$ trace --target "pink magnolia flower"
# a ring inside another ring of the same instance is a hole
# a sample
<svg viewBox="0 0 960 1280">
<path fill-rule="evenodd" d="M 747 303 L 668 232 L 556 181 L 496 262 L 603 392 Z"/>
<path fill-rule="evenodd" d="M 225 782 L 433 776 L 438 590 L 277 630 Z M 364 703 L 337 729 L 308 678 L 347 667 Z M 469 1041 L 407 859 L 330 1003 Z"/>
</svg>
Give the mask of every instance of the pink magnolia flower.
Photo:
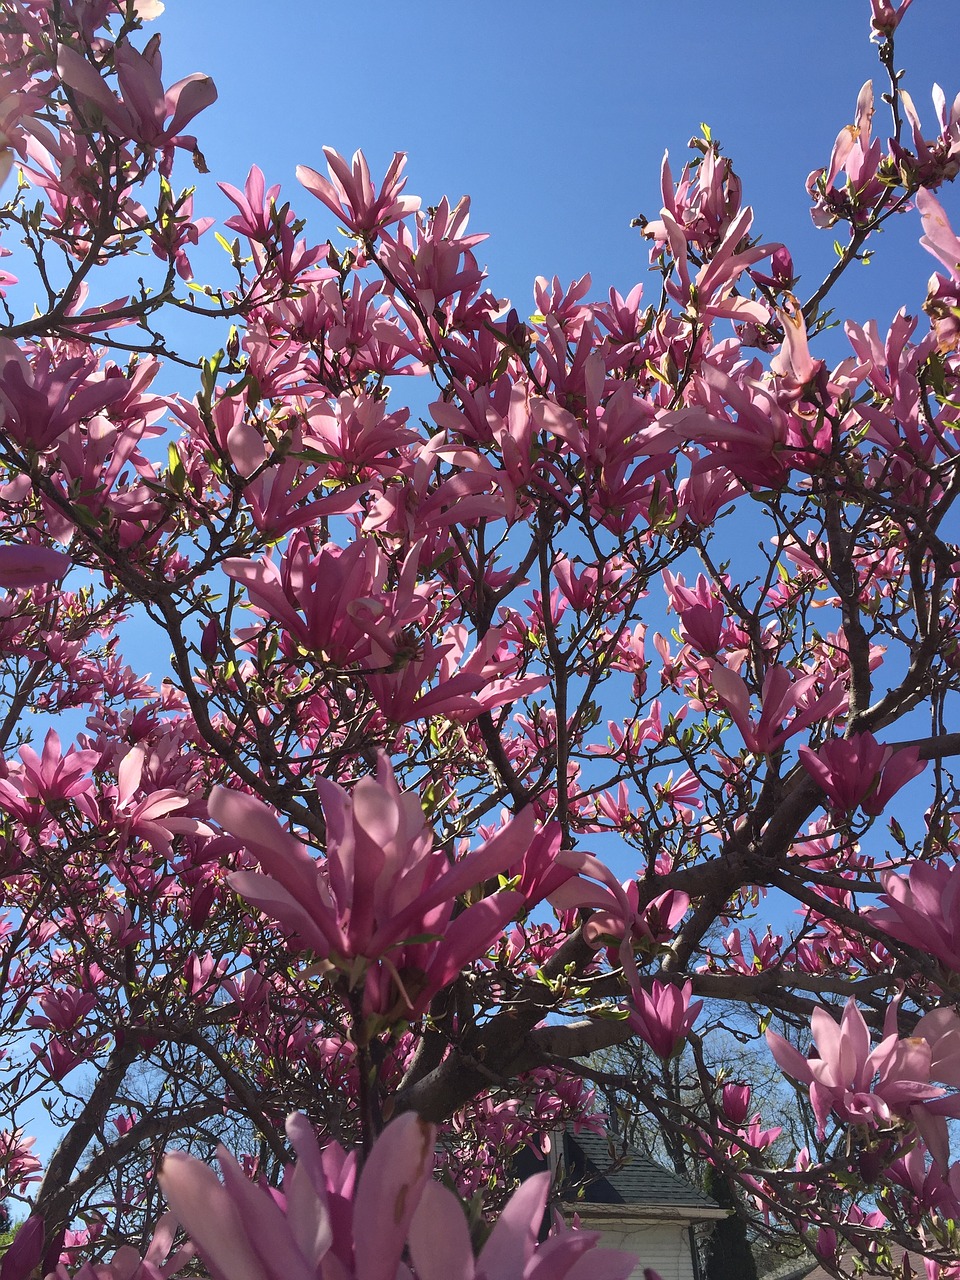
<svg viewBox="0 0 960 1280">
<path fill-rule="evenodd" d="M 324 147 L 330 179 L 325 178 L 311 168 L 302 165 L 297 167 L 296 176 L 303 186 L 320 200 L 352 231 L 358 234 L 372 234 L 418 210 L 420 206 L 420 198 L 400 195 L 407 180 L 400 176 L 406 163 L 406 155 L 396 152 L 377 193 L 374 187 L 367 162 L 361 151 L 355 152 L 350 166 L 332 147 Z"/>
<path fill-rule="evenodd" d="M 818 695 L 816 691 L 817 675 L 804 675 L 794 680 L 788 669 L 778 665 L 768 668 L 763 681 L 760 718 L 755 722 L 751 716 L 749 691 L 743 678 L 722 663 L 712 663 L 710 680 L 719 699 L 740 731 L 749 750 L 756 754 L 768 754 L 782 747 L 789 737 L 818 720 L 829 719 L 844 707 L 847 696 L 841 681 L 833 680 Z"/>
<path fill-rule="evenodd" d="M 75 1273 L 77 1280 L 149 1280 L 167 1280 L 181 1271 L 196 1255 L 192 1245 L 181 1246 L 172 1252 L 178 1225 L 173 1214 L 167 1213 L 159 1219 L 152 1238 L 142 1259 L 133 1245 L 123 1245 L 114 1252 L 110 1260 L 97 1263 L 95 1269 L 87 1263 Z M 70 1273 L 65 1264 L 70 1262 L 73 1255 L 72 1250 L 62 1254 L 58 1267 L 47 1276 L 45 1280 L 70 1280 Z M 91 1237 L 91 1232 L 85 1232 L 80 1240 L 70 1239 L 82 1234 L 68 1231 L 65 1238 L 73 1245 L 86 1243 Z"/>
<path fill-rule="evenodd" d="M 699 574 L 694 588 L 687 587 L 682 575 L 673 575 L 668 569 L 663 572 L 663 579 L 670 605 L 680 618 L 680 633 L 685 642 L 692 644 L 700 653 L 716 655 L 720 647 L 727 613 L 719 596 L 711 589 L 711 585 L 703 574 Z"/>
<path fill-rule="evenodd" d="M 679 181 L 675 183 L 666 152 L 661 165 L 661 188 L 664 212 L 681 228 L 688 243 L 695 247 L 698 257 L 708 257 L 722 239 L 734 218 L 741 212 L 742 186 L 728 158 L 720 155 L 718 146 L 710 144 L 694 164 L 686 164 Z M 642 229 L 644 237 L 654 241 L 650 260 L 655 260 L 670 239 L 664 221 L 651 221 Z"/>
<path fill-rule="evenodd" d="M 557 910 L 598 908 L 583 926 L 583 937 L 588 944 L 598 948 L 611 939 L 621 942 L 626 935 L 628 941 L 659 943 L 669 938 L 689 907 L 690 897 L 681 891 L 669 890 L 651 900 L 643 908 L 639 907 L 640 885 L 636 880 L 625 882 L 621 887 L 614 879 L 609 888 L 580 876 L 572 876 L 566 883 L 550 894 L 550 903 Z M 592 857 L 586 865 L 587 872 L 596 876 L 599 865 Z"/>
<path fill-rule="evenodd" d="M 753 222 L 753 210 L 748 206 L 743 208 L 729 221 L 709 258 L 691 282 L 688 260 L 688 241 L 684 230 L 668 210 L 662 210 L 661 221 L 666 240 L 673 255 L 679 282 L 668 280 L 666 286 L 668 293 L 682 306 L 691 306 L 704 316 L 722 316 L 766 324 L 769 319 L 769 309 L 764 305 L 733 293 L 733 286 L 741 273 L 779 248 L 779 244 L 771 243 L 742 248 Z"/>
<path fill-rule="evenodd" d="M 31 1015 L 27 1020 L 27 1026 L 39 1028 L 51 1028 L 58 1031 L 69 1031 L 78 1025 L 96 1006 L 98 997 L 95 991 L 82 991 L 72 985 L 68 984 L 58 988 L 46 987 L 38 995 L 38 1002 L 43 1013 L 39 1015 Z"/>
<path fill-rule="evenodd" d="M 911 97 L 904 88 L 900 90 L 901 105 L 912 136 L 913 152 L 896 139 L 890 139 L 891 159 L 904 165 L 912 180 L 923 189 L 929 186 L 938 186 L 946 180 L 954 180 L 960 168 L 960 100 L 956 100 L 948 107 L 946 97 L 939 85 L 934 85 L 932 95 L 941 128 L 939 135 L 931 139 L 925 137 L 919 114 Z"/>
<path fill-rule="evenodd" d="M 703 802 L 699 797 L 701 786 L 699 779 L 691 770 L 687 769 L 675 780 L 672 769 L 663 783 L 654 783 L 654 793 L 660 801 L 668 806 L 681 821 L 690 824 L 695 820 L 695 810 L 703 809 Z"/>
<path fill-rule="evenodd" d="M 848 739 L 830 739 L 815 750 L 802 746 L 797 750 L 801 763 L 826 794 L 837 812 L 850 813 L 859 806 L 872 817 L 880 814 L 893 794 L 924 770 L 927 761 L 920 761 L 917 747 L 896 750 L 880 744 L 869 731 L 853 735 Z"/>
<path fill-rule="evenodd" d="M 36 1137 L 25 1137 L 20 1129 L 0 1131 L 0 1197 L 8 1195 L 15 1189 L 23 1192 L 30 1182 L 38 1180 L 42 1166 L 40 1160 L 31 1152 Z"/>
<path fill-rule="evenodd" d="M 583 937 L 587 944 L 599 949 L 606 941 L 619 942 L 616 953 L 630 990 L 636 993 L 642 991 L 634 951 L 636 941 L 655 944 L 668 937 L 689 906 L 689 897 L 682 892 L 669 891 L 639 909 L 640 886 L 636 881 L 620 883 L 609 867 L 593 855 L 583 850 L 562 850 L 557 861 L 574 872 L 580 872 L 549 893 L 548 901 L 560 912 L 586 908 L 598 908 L 597 912 L 584 924 Z"/>
<path fill-rule="evenodd" d="M 913 0 L 900 0 L 899 4 L 888 3 L 888 0 L 870 0 L 872 13 L 871 20 L 871 39 L 883 39 L 891 36 L 902 20 Z"/>
<path fill-rule="evenodd" d="M 216 994 L 220 981 L 228 966 L 228 961 L 224 956 L 217 961 L 208 949 L 201 958 L 195 951 L 189 954 L 184 965 L 184 977 L 187 989 L 192 999 L 199 1004 L 206 1003 Z"/>
<path fill-rule="evenodd" d="M 679 512 L 696 526 L 705 527 L 712 524 L 719 511 L 744 493 L 744 488 L 732 472 L 718 463 L 716 453 L 710 460 L 710 468 L 696 468 L 680 482 L 677 493 Z"/>
<path fill-rule="evenodd" d="M 912 865 L 906 878 L 888 870 L 880 874 L 884 891 L 880 900 L 887 905 L 870 911 L 870 919 L 893 937 L 934 957 L 947 969 L 960 973 L 960 866 L 940 861 L 934 864 L 919 862 Z"/>
<path fill-rule="evenodd" d="M 725 1118 L 732 1124 L 739 1125 L 746 1120 L 749 1108 L 751 1096 L 751 1089 L 749 1085 L 730 1083 L 723 1086 L 722 1093 L 722 1106 Z"/>
<path fill-rule="evenodd" d="M 358 498 L 369 488 L 366 483 L 352 484 L 327 490 L 323 487 L 330 471 L 329 463 L 313 465 L 305 460 L 306 451 L 330 452 L 326 441 L 311 434 L 294 423 L 288 428 L 282 450 L 269 448 L 260 428 L 250 421 L 242 397 L 223 395 L 216 400 L 211 416 L 218 444 L 244 482 L 244 495 L 257 528 L 275 538 L 307 525 L 319 517 L 352 512 L 358 508 Z M 207 428 L 195 403 L 174 399 L 173 409 L 196 441 L 204 440 Z M 267 371 L 257 366 L 257 352 L 248 335 L 251 374 L 261 379 L 268 376 Z M 264 394 L 270 394 L 268 387 L 263 387 Z"/>
<path fill-rule="evenodd" d="M 211 828 L 197 819 L 186 816 L 171 816 L 190 805 L 190 798 L 169 787 L 151 789 L 143 784 L 143 771 L 147 756 L 142 747 L 133 747 L 124 756 L 117 769 L 116 809 L 121 821 L 120 843 L 124 846 L 130 837 L 139 837 L 167 857 L 173 857 L 172 839 L 176 835 L 194 835 L 209 836 L 213 834 Z M 147 794 L 138 801 L 134 799 L 136 792 L 143 789 Z"/>
<path fill-rule="evenodd" d="M 286 1131 L 299 1159 L 285 1170 L 281 1193 L 254 1185 L 223 1147 L 217 1152 L 224 1182 L 198 1160 L 179 1152 L 166 1156 L 157 1178 L 171 1209 L 186 1230 L 214 1280 L 395 1280 L 410 1274 L 400 1262 L 406 1245 L 421 1280 L 626 1280 L 636 1262 L 632 1255 L 596 1248 L 598 1235 L 567 1230 L 538 1245 L 537 1236 L 549 1188 L 550 1174 L 539 1174 L 522 1184 L 505 1207 L 475 1262 L 464 1210 L 453 1194 L 432 1181 L 436 1130 L 409 1113 L 392 1122 L 376 1141 L 358 1177 L 356 1156 L 332 1141 L 321 1151 L 311 1127 L 300 1114 L 289 1117 Z"/>
<path fill-rule="evenodd" d="M 391 284 L 399 286 L 407 297 L 416 299 L 425 315 L 446 314 L 448 324 L 454 327 L 466 326 L 473 317 L 484 317 L 500 308 L 489 293 L 481 294 L 486 274 L 478 265 L 472 249 L 488 237 L 484 234 L 465 234 L 469 220 L 470 200 L 465 196 L 452 208 L 444 196 L 428 216 L 415 219 L 415 240 L 406 225 L 399 227 L 393 236 L 384 235 L 380 251 L 381 259 L 392 277 Z"/>
<path fill-rule="evenodd" d="M 37 821 L 43 807 L 65 801 L 81 799 L 94 787 L 90 771 L 101 761 L 98 751 L 70 749 L 63 755 L 59 735 L 52 729 L 46 734 L 42 755 L 38 756 L 32 747 L 26 745 L 20 748 L 21 767 L 9 766 L 6 778 L 0 779 L 0 808 L 4 808 L 26 821 Z"/>
<path fill-rule="evenodd" d="M 462 526 L 470 525 L 485 517 L 496 520 L 508 514 L 510 504 L 500 492 L 494 492 L 504 477 L 487 460 L 473 450 L 445 448 L 444 433 L 439 433 L 420 448 L 414 466 L 375 492 L 362 526 L 364 533 L 379 532 L 412 543 L 455 524 Z M 436 469 L 439 458 L 465 468 L 436 483 Z"/>
<path fill-rule="evenodd" d="M 468 634 L 466 627 L 458 625 L 446 629 L 437 645 L 427 641 L 416 655 L 402 654 L 397 670 L 389 670 L 390 655 L 374 644 L 371 655 L 377 668 L 365 675 L 365 684 L 387 719 L 397 725 L 423 717 L 442 714 L 455 721 L 469 721 L 481 713 L 527 696 L 542 689 L 549 681 L 545 675 L 512 676 L 520 662 L 520 654 L 501 644 L 501 629 L 491 628 L 469 656 L 463 656 Z"/>
<path fill-rule="evenodd" d="M 484 897 L 453 918 L 457 896 L 520 864 L 534 839 L 535 816 L 529 806 L 481 846 L 451 865 L 442 850 L 435 849 L 417 795 L 400 792 L 386 757 L 380 757 L 376 778 L 362 778 L 349 793 L 325 778 L 317 782 L 327 824 L 326 859 L 318 863 L 258 799 L 217 787 L 209 800 L 209 814 L 257 856 L 263 873 L 240 871 L 228 877 L 231 887 L 282 925 L 294 945 L 312 952 L 348 974 L 351 982 L 364 978 L 365 1012 L 386 1015 L 396 1006 L 408 1016 L 422 1012 L 431 996 L 484 951 L 526 902 L 520 893 L 504 889 Z M 552 841 L 540 844 L 544 857 L 551 855 Z"/>
<path fill-rule="evenodd" d="M 97 357 L 77 356 L 67 357 L 52 344 L 40 345 L 29 358 L 15 343 L 7 339 L 0 339 L 0 412 L 3 416 L 4 430 L 23 446 L 39 450 L 45 449 L 82 421 L 114 406 L 129 393 L 130 384 L 125 378 L 108 378 L 100 371 Z"/>
<path fill-rule="evenodd" d="M 829 432 L 791 411 L 790 402 L 796 398 L 797 382 L 790 374 L 791 364 L 785 361 L 778 386 L 751 376 L 746 369 L 732 374 L 713 364 L 703 364 L 695 377 L 701 402 L 665 413 L 658 421 L 686 438 L 706 446 L 710 453 L 694 462 L 691 479 L 701 471 L 722 466 L 744 484 L 766 488 L 784 483 L 792 467 L 811 468 L 811 445 L 822 454 L 829 441 Z M 723 501 L 730 501 L 737 494 L 728 492 Z"/>
<path fill-rule="evenodd" d="M 184 246 L 198 244 L 200 238 L 216 221 L 211 217 L 193 217 L 193 196 L 189 195 L 174 203 L 173 199 L 165 199 L 160 222 L 149 235 L 154 254 L 164 261 L 173 260 L 178 275 L 185 280 L 193 280 L 193 271 Z"/>
<path fill-rule="evenodd" d="M 161 169 L 168 177 L 172 147 L 184 147 L 197 153 L 196 137 L 181 134 L 182 127 L 217 99 L 217 91 L 212 79 L 200 73 L 189 75 L 166 90 L 162 86 L 159 38 L 155 38 L 141 54 L 126 40 L 115 46 L 115 62 L 121 98 L 117 98 L 93 66 L 74 50 L 62 45 L 58 51 L 57 71 L 63 83 L 72 89 L 85 110 L 95 109 L 109 125 L 123 137 L 132 139 L 147 147 L 163 150 L 166 154 Z"/>
<path fill-rule="evenodd" d="M 223 192 L 239 210 L 239 214 L 225 220 L 224 226 L 245 236 L 253 242 L 267 243 L 280 225 L 288 225 L 296 219 L 287 204 L 279 213 L 276 206 L 276 200 L 281 188 L 278 184 L 265 189 L 264 175 L 257 165 L 252 165 L 242 192 L 228 183 L 217 183 Z"/>
<path fill-rule="evenodd" d="M 405 557 L 394 590 L 386 589 L 390 562 L 373 540 L 359 537 L 343 548 L 328 542 L 315 551 L 308 536 L 298 533 L 291 538 L 279 562 L 271 559 L 257 561 L 233 558 L 224 561 L 224 572 L 244 585 L 252 606 L 262 617 L 279 622 L 284 630 L 284 652 L 295 652 L 295 644 L 344 666 L 357 661 L 367 666 L 386 667 L 397 660 L 409 628 L 420 621 L 429 608 L 434 586 L 417 582 L 422 542 L 416 543 Z M 375 643 L 378 650 L 376 660 L 371 660 L 371 647 Z"/>
<path fill-rule="evenodd" d="M 827 1009 L 819 1006 L 812 1014 L 811 1024 L 818 1056 L 808 1059 L 776 1032 L 768 1031 L 766 1039 L 775 1059 L 784 1072 L 808 1087 L 821 1138 L 831 1111 L 843 1122 L 886 1128 L 897 1120 L 913 1121 L 937 1162 L 944 1168 L 950 1151 L 945 1116 L 960 1116 L 960 1094 L 950 1095 L 931 1081 L 936 1078 L 952 1085 L 960 1085 L 960 1060 L 955 1053 L 960 1042 L 960 1019 L 954 1011 L 944 1007 L 920 1019 L 911 1038 L 901 1039 L 897 1033 L 897 1000 L 888 1007 L 881 1042 L 872 1049 L 869 1028 L 851 996 L 838 1023 Z"/>
<path fill-rule="evenodd" d="M 632 990 L 627 1022 L 662 1059 L 671 1058 L 692 1027 L 703 1005 L 701 1000 L 691 1002 L 692 982 L 688 981 L 683 987 L 652 980 L 649 992 L 643 988 Z"/>
</svg>

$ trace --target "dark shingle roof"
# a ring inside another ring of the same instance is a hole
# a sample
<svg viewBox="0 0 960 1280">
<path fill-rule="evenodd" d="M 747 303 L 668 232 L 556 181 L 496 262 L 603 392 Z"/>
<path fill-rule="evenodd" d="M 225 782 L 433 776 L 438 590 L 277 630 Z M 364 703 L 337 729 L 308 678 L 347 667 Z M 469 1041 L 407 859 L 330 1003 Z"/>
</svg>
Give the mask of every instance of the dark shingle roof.
<svg viewBox="0 0 960 1280">
<path fill-rule="evenodd" d="M 649 1159 L 614 1135 L 599 1135 L 585 1131 L 575 1134 L 568 1131 L 564 1136 L 564 1153 L 567 1175 L 574 1184 L 586 1183 L 583 1197 L 576 1196 L 575 1186 L 568 1198 L 584 1208 L 590 1205 L 663 1206 L 716 1210 L 717 1203 L 691 1185 Z"/>
</svg>

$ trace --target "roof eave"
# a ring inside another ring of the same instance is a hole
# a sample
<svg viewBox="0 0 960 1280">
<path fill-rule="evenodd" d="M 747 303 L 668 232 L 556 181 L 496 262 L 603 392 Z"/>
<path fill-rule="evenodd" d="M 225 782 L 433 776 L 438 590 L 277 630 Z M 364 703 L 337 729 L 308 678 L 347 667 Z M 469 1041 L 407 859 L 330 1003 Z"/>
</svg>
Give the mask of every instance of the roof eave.
<svg viewBox="0 0 960 1280">
<path fill-rule="evenodd" d="M 560 1208 L 565 1215 L 577 1214 L 583 1224 L 595 1219 L 598 1223 L 618 1219 L 640 1222 L 660 1222 L 667 1221 L 689 1223 L 726 1219 L 734 1211 L 722 1208 L 678 1206 L 674 1204 L 662 1205 L 608 1204 L 562 1202 Z"/>
</svg>

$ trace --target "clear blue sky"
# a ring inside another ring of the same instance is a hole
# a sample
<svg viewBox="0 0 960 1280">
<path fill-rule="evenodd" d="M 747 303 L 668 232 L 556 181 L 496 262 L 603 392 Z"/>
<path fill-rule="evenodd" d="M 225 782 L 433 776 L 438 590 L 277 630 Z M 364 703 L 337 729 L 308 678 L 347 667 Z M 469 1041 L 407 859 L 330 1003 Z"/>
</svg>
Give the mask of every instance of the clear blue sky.
<svg viewBox="0 0 960 1280">
<path fill-rule="evenodd" d="M 322 169 L 324 143 L 348 154 L 360 146 L 380 173 L 395 149 L 410 153 L 408 189 L 434 204 L 441 195 L 473 197 L 473 229 L 492 233 L 477 255 L 490 266 L 492 288 L 525 309 L 537 273 L 571 279 L 590 270 L 596 292 L 631 286 L 646 271 L 646 253 L 630 218 L 660 211 L 658 168 L 665 147 L 680 170 L 687 141 L 705 120 L 739 169 L 763 240 L 784 240 L 792 250 L 807 294 L 832 263 L 832 234 L 813 229 L 803 182 L 810 170 L 826 164 L 838 129 L 851 121 L 859 85 L 873 76 L 878 94 L 884 87 L 875 47 L 868 43 L 869 0 L 559 0 L 521 5 L 505 0 L 422 0 L 415 6 L 377 0 L 353 7 L 321 0 L 169 0 L 160 21 L 167 81 L 198 69 L 214 76 L 221 100 L 196 122 L 212 176 L 239 184 L 255 160 L 325 239 L 333 222 L 293 178 L 298 162 Z M 956 0 L 916 0 L 897 34 L 898 61 L 929 133 L 935 132 L 929 86 L 938 80 L 951 100 L 960 88 L 960 5 Z M 935 261 L 917 247 L 920 220 L 912 213 L 883 238 L 881 261 L 853 271 L 843 301 L 850 315 L 884 321 L 904 302 L 916 310 Z M 198 213 L 233 212 L 207 192 L 210 179 L 199 192 Z M 947 192 L 946 205 L 960 223 L 960 192 Z M 874 124 L 886 135 L 889 112 L 881 106 Z"/>
</svg>

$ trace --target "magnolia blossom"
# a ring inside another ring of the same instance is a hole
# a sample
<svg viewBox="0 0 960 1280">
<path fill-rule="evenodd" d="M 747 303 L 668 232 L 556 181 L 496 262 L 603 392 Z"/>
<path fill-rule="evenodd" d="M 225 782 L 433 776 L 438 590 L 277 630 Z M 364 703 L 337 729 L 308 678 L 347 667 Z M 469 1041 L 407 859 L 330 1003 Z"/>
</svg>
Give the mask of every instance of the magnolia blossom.
<svg viewBox="0 0 960 1280">
<path fill-rule="evenodd" d="M 462 1205 L 451 1192 L 432 1181 L 436 1129 L 408 1113 L 386 1127 L 358 1173 L 356 1152 L 346 1153 L 335 1141 L 320 1150 L 313 1130 L 302 1115 L 290 1116 L 285 1127 L 299 1160 L 286 1168 L 281 1193 L 253 1185 L 225 1148 L 217 1152 L 224 1182 L 197 1159 L 177 1152 L 166 1157 L 157 1177 L 169 1205 L 191 1238 L 213 1280 L 409 1280 L 411 1273 L 400 1260 L 407 1246 L 419 1280 L 628 1280 L 636 1261 L 632 1254 L 597 1248 L 598 1234 L 567 1230 L 536 1243 L 551 1181 L 547 1172 L 526 1180 L 508 1202 L 475 1260 Z"/>
<path fill-rule="evenodd" d="M 74 1273 L 78 1280 L 88 1280 L 94 1276 L 99 1280 L 169 1280 L 180 1273 L 195 1257 L 195 1250 L 191 1243 L 174 1249 L 174 1242 L 177 1232 L 177 1223 L 173 1214 L 167 1213 L 161 1217 L 143 1257 L 133 1245 L 120 1245 L 109 1260 L 97 1264 L 95 1269 L 85 1266 Z M 54 1271 L 45 1280 L 70 1280 L 70 1274 L 65 1263 L 71 1260 L 71 1254 L 65 1254 Z"/>
<path fill-rule="evenodd" d="M 923 1016 L 916 1025 L 913 1036 L 901 1040 L 897 1032 L 897 1000 L 888 1007 L 881 1042 L 872 1049 L 869 1028 L 851 996 L 838 1023 L 828 1010 L 819 1006 L 812 1014 L 811 1024 L 818 1056 L 807 1059 L 781 1035 L 769 1030 L 765 1037 L 777 1062 L 786 1073 L 808 1087 L 821 1138 L 824 1134 L 827 1119 L 832 1112 L 843 1122 L 885 1128 L 898 1121 L 913 1121 L 940 1167 L 946 1167 L 950 1149 L 945 1116 L 960 1117 L 960 1093 L 950 1094 L 932 1081 L 960 1087 L 960 1016 L 945 1006 Z"/>
<path fill-rule="evenodd" d="M 900 0 L 900 4 L 890 3 L 886 0 L 870 0 L 872 13 L 871 20 L 872 39 L 885 39 L 892 35 L 902 20 L 913 0 Z"/>
<path fill-rule="evenodd" d="M 951 971 L 960 972 L 960 866 L 940 861 L 933 864 L 919 862 L 914 864 L 905 877 L 888 870 L 880 873 L 884 892 L 879 900 L 887 905 L 870 911 L 870 919 L 893 937 L 930 955 Z"/>
<path fill-rule="evenodd" d="M 917 747 L 904 748 L 898 751 L 878 743 L 870 732 L 862 732 L 845 739 L 831 739 L 815 750 L 802 746 L 797 750 L 801 763 L 830 799 L 835 809 L 842 813 L 849 813 L 858 807 L 871 816 L 879 815 L 893 794 L 924 770 L 927 761 L 920 761 Z"/>
<path fill-rule="evenodd" d="M 550 862 L 555 851 L 550 838 L 536 840 L 533 808 L 528 806 L 480 847 L 451 865 L 443 851 L 435 848 L 417 796 L 400 791 L 386 757 L 380 757 L 376 778 L 361 778 L 349 793 L 327 779 L 317 781 L 327 826 L 326 859 L 320 863 L 280 825 L 266 806 L 249 796 L 222 788 L 215 789 L 209 801 L 209 814 L 257 856 L 263 872 L 239 871 L 227 878 L 233 889 L 282 925 L 294 946 L 311 952 L 347 974 L 351 982 L 363 979 L 365 1011 L 386 1015 L 395 1009 L 413 1016 L 467 964 L 479 957 L 525 904 L 524 896 L 510 889 L 489 893 L 454 917 L 457 896 L 514 867 L 535 878 L 530 856 L 534 847 L 539 858 Z"/>
<path fill-rule="evenodd" d="M 161 68 L 158 41 L 148 45 L 148 53 L 140 53 L 127 40 L 116 46 L 115 58 L 121 97 L 117 98 L 91 64 L 73 49 L 62 45 L 58 51 L 57 70 L 63 81 L 72 89 L 91 120 L 102 120 L 121 136 L 135 139 L 146 147 L 162 148 L 165 153 L 162 171 L 168 175 L 171 164 L 171 148 L 182 147 L 197 152 L 196 139 L 180 132 L 194 117 L 217 99 L 217 90 L 212 80 L 201 73 L 191 74 L 164 91 L 160 76 Z"/>
<path fill-rule="evenodd" d="M 740 1125 L 746 1120 L 749 1108 L 751 1096 L 751 1088 L 747 1084 L 729 1083 L 723 1086 L 722 1093 L 722 1107 L 724 1116 L 731 1124 Z"/>
<path fill-rule="evenodd" d="M 0 1130 L 0 1198 L 16 1189 L 23 1193 L 29 1183 L 38 1179 L 42 1166 L 40 1160 L 32 1153 L 35 1137 L 25 1137 L 20 1129 L 13 1130 Z"/>
<path fill-rule="evenodd" d="M 44 806 L 71 800 L 83 801 L 94 786 L 88 772 L 99 762 L 99 752 L 70 748 L 63 754 L 59 735 L 51 728 L 46 735 L 41 756 L 28 744 L 20 748 L 21 765 L 8 768 L 6 778 L 0 779 L 0 808 L 15 814 L 25 821 L 38 821 L 42 816 Z"/>
<path fill-rule="evenodd" d="M 787 668 L 780 666 L 770 667 L 764 677 L 761 695 L 761 711 L 758 721 L 751 714 L 749 689 L 742 677 L 722 663 L 714 662 L 711 666 L 710 682 L 720 702 L 740 731 L 749 750 L 757 754 L 768 754 L 777 750 L 793 735 L 814 722 L 833 716 L 843 708 L 848 697 L 841 681 L 830 681 L 818 692 L 818 676 L 802 675 L 795 679 Z"/>
<path fill-rule="evenodd" d="M 628 1008 L 628 1023 L 660 1057 L 666 1059 L 672 1057 L 692 1027 L 703 1005 L 702 1001 L 691 1002 L 692 982 L 688 981 L 682 987 L 653 980 L 648 991 L 644 988 L 631 991 L 631 1004 Z"/>
<path fill-rule="evenodd" d="M 401 176 L 407 156 L 396 153 L 377 193 L 374 187 L 365 157 L 359 149 L 354 155 L 350 166 L 332 147 L 323 147 L 330 177 L 326 178 L 304 164 L 297 167 L 297 179 L 355 233 L 374 233 L 420 209 L 420 198 L 400 195 L 407 180 Z"/>
</svg>

